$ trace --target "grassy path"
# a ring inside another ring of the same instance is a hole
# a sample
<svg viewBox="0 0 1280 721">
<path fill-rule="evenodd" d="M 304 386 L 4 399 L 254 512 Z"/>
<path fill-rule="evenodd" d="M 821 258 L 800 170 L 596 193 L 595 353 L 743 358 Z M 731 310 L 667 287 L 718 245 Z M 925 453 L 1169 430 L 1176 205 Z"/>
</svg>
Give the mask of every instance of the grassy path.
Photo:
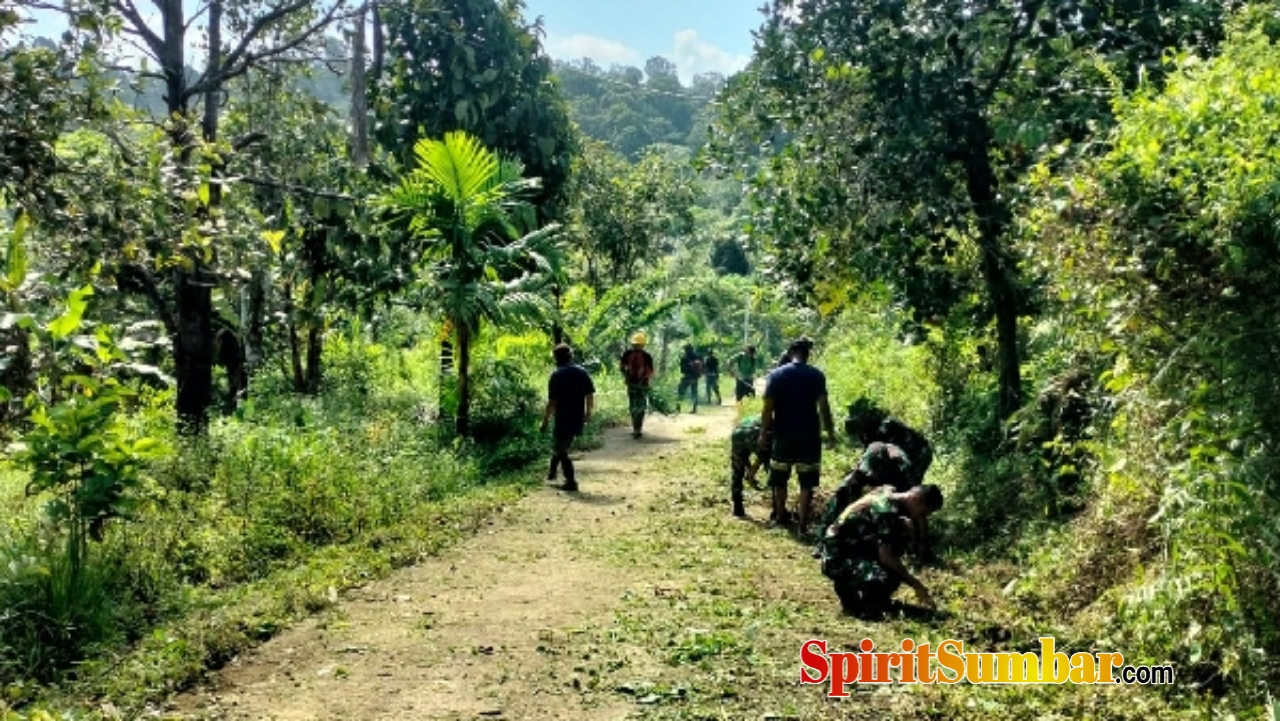
<svg viewBox="0 0 1280 721">
<path fill-rule="evenodd" d="M 732 519 L 727 495 L 727 437 L 734 420 L 732 406 L 650 421 L 640 442 L 621 429 L 608 431 L 604 447 L 578 460 L 581 494 L 572 495 L 547 487 L 504 512 L 475 537 L 428 561 L 349 593 L 342 602 L 231 663 L 204 687 L 174 699 L 165 717 L 193 719 L 560 719 L 1009 718 L 1148 717 L 1156 697 L 1154 689 L 1070 687 L 893 687 L 830 701 L 818 687 L 798 685 L 798 649 L 805 639 L 826 638 L 835 650 L 851 649 L 865 636 L 887 651 L 908 635 L 919 640 L 957 638 L 988 651 L 1037 632 L 1005 612 L 999 591 L 1017 569 L 985 567 L 925 571 L 923 576 L 949 617 L 928 622 L 897 620 L 873 624 L 844 616 L 808 548 L 761 522 L 768 515 L 765 494 L 749 492 L 749 520 Z M 837 471 L 823 473 L 828 486 Z"/>
</svg>

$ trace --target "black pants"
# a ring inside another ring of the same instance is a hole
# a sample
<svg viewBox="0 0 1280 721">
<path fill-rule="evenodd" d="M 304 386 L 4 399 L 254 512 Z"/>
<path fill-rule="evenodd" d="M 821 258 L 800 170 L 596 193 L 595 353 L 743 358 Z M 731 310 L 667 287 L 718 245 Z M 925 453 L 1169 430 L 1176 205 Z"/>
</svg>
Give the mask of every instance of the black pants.
<svg viewBox="0 0 1280 721">
<path fill-rule="evenodd" d="M 569 455 L 575 437 L 571 435 L 562 436 L 553 434 L 553 449 L 548 476 L 548 480 L 555 480 L 558 468 L 563 467 L 565 482 L 572 485 L 576 482 L 573 465 Z"/>
<path fill-rule="evenodd" d="M 736 379 L 735 390 L 735 397 L 736 401 L 741 402 L 745 396 L 755 396 L 755 391 L 752 383 L 740 379 Z"/>
</svg>

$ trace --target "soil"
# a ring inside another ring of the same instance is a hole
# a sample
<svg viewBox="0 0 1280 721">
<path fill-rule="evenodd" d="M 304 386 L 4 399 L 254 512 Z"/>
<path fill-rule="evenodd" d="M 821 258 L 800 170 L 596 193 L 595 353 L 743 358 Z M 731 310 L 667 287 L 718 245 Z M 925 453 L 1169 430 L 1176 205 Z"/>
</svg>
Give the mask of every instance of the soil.
<svg viewBox="0 0 1280 721">
<path fill-rule="evenodd" d="M 590 658 L 593 648 L 573 643 L 589 629 L 609 625 L 630 593 L 649 593 L 658 574 L 610 561 L 610 549 L 646 528 L 671 486 L 663 467 L 689 445 L 726 439 L 734 421 L 733 406 L 701 407 L 697 413 L 647 419 L 643 438 L 632 439 L 628 428 L 607 430 L 603 448 L 575 456 L 580 492 L 568 493 L 549 484 L 491 520 L 483 532 L 432 559 L 346 594 L 337 606 L 286 631 L 227 665 L 202 687 L 173 699 L 166 717 L 194 719 L 454 719 L 503 718 L 612 719 L 628 717 L 638 709 L 635 695 L 593 692 L 582 685 L 582 654 Z"/>
</svg>

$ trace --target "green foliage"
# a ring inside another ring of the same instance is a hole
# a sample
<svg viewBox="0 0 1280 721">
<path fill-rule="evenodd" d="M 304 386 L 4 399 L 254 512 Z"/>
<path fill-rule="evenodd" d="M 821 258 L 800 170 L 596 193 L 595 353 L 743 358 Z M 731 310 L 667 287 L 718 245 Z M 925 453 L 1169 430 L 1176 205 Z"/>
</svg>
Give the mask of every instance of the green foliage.
<svg viewBox="0 0 1280 721">
<path fill-rule="evenodd" d="M 422 139 L 414 146 L 418 165 L 385 194 L 375 199 L 373 204 L 407 225 L 408 235 L 403 241 L 417 244 L 421 254 L 419 292 L 428 306 L 444 314 L 459 337 L 457 432 L 464 437 L 469 435 L 470 394 L 468 372 L 472 341 L 484 321 L 519 325 L 548 316 L 546 299 L 539 294 L 559 267 L 558 226 L 552 224 L 537 230 L 526 197 L 540 182 L 522 177 L 523 167 L 518 161 L 502 159 L 466 132 L 447 133 L 443 140 Z"/>
<path fill-rule="evenodd" d="M 399 0 L 378 5 L 385 28 L 387 63 L 380 76 L 371 78 L 372 108 L 377 119 L 376 136 L 399 157 L 410 159 L 417 137 L 438 137 L 453 131 L 465 131 L 490 148 L 519 159 L 543 184 L 537 191 L 536 204 L 544 219 L 559 217 L 555 204 L 569 173 L 570 161 L 576 149 L 566 108 L 551 77 L 551 63 L 540 49 L 540 25 L 525 26 L 521 17 L 522 3 L 517 0 L 471 0 L 446 4 L 437 0 Z"/>
<path fill-rule="evenodd" d="M 693 234 L 693 206 L 701 197 L 701 191 L 685 158 L 673 150 L 651 149 L 633 164 L 598 141 L 585 141 L 566 192 L 570 202 L 566 236 L 584 257 L 586 281 L 599 291 L 633 280 L 658 259 L 673 250 L 681 238 Z"/>
<path fill-rule="evenodd" d="M 616 65 L 606 70 L 589 59 L 553 63 L 553 69 L 574 120 L 585 136 L 605 143 L 629 159 L 639 159 L 646 148 L 660 144 L 681 145 L 695 149 L 702 139 L 702 131 L 710 103 L 725 83 L 725 78 L 717 73 L 698 74 L 689 87 L 683 86 L 677 76 L 674 64 L 661 57 L 654 57 L 647 63 L 645 69 Z"/>
<path fill-rule="evenodd" d="M 1204 679 L 1216 676 L 1237 683 L 1244 698 L 1255 698 L 1255 685 L 1275 673 L 1269 659 L 1280 647 L 1274 600 L 1280 580 L 1273 571 L 1280 549 L 1271 530 L 1276 512 L 1275 468 L 1269 451 L 1279 432 L 1271 376 L 1258 370 L 1274 365 L 1278 350 L 1270 327 L 1280 301 L 1276 285 L 1277 163 L 1270 138 L 1280 130 L 1272 110 L 1280 95 L 1280 78 L 1273 69 L 1280 55 L 1262 32 L 1234 36 L 1217 59 L 1180 58 L 1164 89 L 1148 88 L 1116 103 L 1118 122 L 1108 154 L 1055 176 L 1045 167 L 1034 178 L 1042 197 L 1024 220 L 1028 251 L 1048 283 L 1064 324 L 1084 343 L 1103 352 L 1106 369 L 1097 376 L 1116 411 L 1100 454 L 1105 459 L 1105 495 L 1124 494 L 1158 511 L 1151 520 L 1168 541 L 1168 561 L 1136 580 L 1120 607 L 1126 635 L 1147 659 L 1173 656 Z"/>
</svg>

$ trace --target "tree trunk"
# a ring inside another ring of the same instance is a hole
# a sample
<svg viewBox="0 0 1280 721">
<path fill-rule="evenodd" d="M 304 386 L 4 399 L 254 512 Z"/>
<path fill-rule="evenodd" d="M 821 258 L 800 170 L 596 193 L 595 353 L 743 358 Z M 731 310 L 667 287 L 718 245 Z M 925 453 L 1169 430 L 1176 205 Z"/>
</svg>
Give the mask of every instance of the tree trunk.
<svg viewBox="0 0 1280 721">
<path fill-rule="evenodd" d="M 260 268 L 254 270 L 250 282 L 246 288 L 242 308 L 241 326 L 244 330 L 244 343 L 246 379 L 251 379 L 264 360 L 263 337 L 263 309 L 265 301 L 265 275 Z"/>
<path fill-rule="evenodd" d="M 306 368 L 306 392 L 313 395 L 319 393 L 322 377 L 322 360 L 323 338 L 322 328 L 314 324 L 308 329 Z"/>
<path fill-rule="evenodd" d="M 456 431 L 459 436 L 466 438 L 469 434 L 470 396 L 469 378 L 471 330 L 463 323 L 455 324 L 458 335 L 458 402 L 456 418 Z"/>
<path fill-rule="evenodd" d="M 209 406 L 212 400 L 212 366 L 213 354 L 211 285 L 194 272 L 178 271 L 175 275 L 177 336 L 175 340 L 175 367 L 177 386 L 176 406 L 179 428 L 185 434 L 202 434 L 207 428 Z"/>
<path fill-rule="evenodd" d="M 383 69 L 385 50 L 385 41 L 384 28 L 381 16 L 381 8 L 378 0 L 373 0 L 370 5 L 372 13 L 373 31 L 373 51 L 372 74 L 375 80 L 380 79 Z"/>
<path fill-rule="evenodd" d="M 967 188 L 978 221 L 979 243 L 982 254 L 982 273 L 995 314 L 999 360 L 999 410 L 1001 419 L 1006 419 L 1021 407 L 1022 397 L 1017 323 L 1019 311 L 1014 282 L 1015 267 L 1003 245 L 1005 231 L 1008 226 L 1008 209 L 998 195 L 998 183 L 990 158 L 990 132 L 985 119 L 976 115 L 969 120 L 968 154 L 965 159 Z"/>
<path fill-rule="evenodd" d="M 369 161 L 370 151 L 368 137 L 368 112 L 367 103 L 365 31 L 366 17 L 370 6 L 366 3 L 357 14 L 354 29 L 351 72 L 352 84 L 351 94 L 352 160 L 356 168 L 364 169 Z"/>
</svg>

